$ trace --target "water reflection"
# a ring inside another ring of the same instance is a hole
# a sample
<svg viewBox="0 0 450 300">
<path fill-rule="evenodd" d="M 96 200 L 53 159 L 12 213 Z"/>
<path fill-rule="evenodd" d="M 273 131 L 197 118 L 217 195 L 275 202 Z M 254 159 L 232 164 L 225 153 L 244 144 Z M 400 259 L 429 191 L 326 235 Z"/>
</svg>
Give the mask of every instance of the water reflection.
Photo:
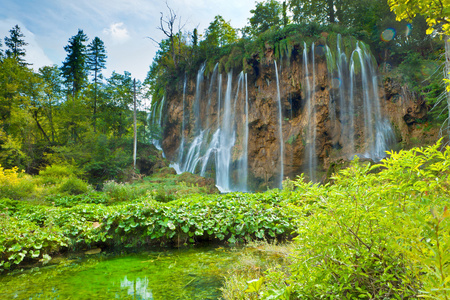
<svg viewBox="0 0 450 300">
<path fill-rule="evenodd" d="M 131 296 L 135 299 L 150 300 L 154 300 L 153 295 L 151 291 L 148 286 L 149 285 L 149 281 L 147 277 L 143 278 L 144 279 L 138 278 L 134 280 L 128 280 L 127 276 L 125 276 L 123 280 L 121 280 L 120 284 L 121 288 L 123 288 L 128 289 L 127 294 Z"/>
</svg>

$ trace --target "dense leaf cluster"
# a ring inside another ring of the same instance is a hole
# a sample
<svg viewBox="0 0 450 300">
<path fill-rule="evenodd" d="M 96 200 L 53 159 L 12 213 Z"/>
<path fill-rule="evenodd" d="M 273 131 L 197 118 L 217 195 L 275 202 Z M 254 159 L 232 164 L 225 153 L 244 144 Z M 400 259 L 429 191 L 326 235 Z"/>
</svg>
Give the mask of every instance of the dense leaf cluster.
<svg viewBox="0 0 450 300">
<path fill-rule="evenodd" d="M 262 195 L 256 194 L 232 194 L 221 196 L 198 196 L 163 204 L 146 197 L 132 202 L 107 206 L 100 204 L 81 204 L 70 207 L 60 206 L 35 206 L 7 199 L 0 200 L 0 209 L 3 215 L 0 234 L 1 250 L 1 269 L 8 269 L 13 265 L 44 258 L 53 253 L 63 251 L 68 248 L 78 248 L 88 246 L 114 246 L 127 247 L 154 244 L 179 244 L 213 240 L 234 243 L 257 238 L 275 239 L 289 236 L 295 228 L 295 224 L 298 217 L 297 209 L 282 198 L 278 191 Z"/>
</svg>

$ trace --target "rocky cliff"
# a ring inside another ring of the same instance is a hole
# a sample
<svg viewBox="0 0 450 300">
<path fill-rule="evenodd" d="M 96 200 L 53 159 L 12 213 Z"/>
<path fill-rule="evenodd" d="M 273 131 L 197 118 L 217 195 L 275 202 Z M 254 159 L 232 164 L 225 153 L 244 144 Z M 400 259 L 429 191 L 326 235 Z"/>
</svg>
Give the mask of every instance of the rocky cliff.
<svg viewBox="0 0 450 300">
<path fill-rule="evenodd" d="M 428 109 L 421 99 L 413 96 L 398 83 L 377 73 L 377 66 L 365 45 L 353 42 L 344 47 L 340 40 L 334 48 L 327 45 L 325 38 L 312 45 L 295 45 L 289 55 L 276 59 L 273 49 L 267 46 L 264 54 L 255 55 L 247 61 L 249 67 L 245 73 L 237 69 L 226 72 L 218 64 L 212 72 L 206 73 L 202 67 L 197 74 L 188 74 L 183 86 L 173 86 L 168 89 L 163 109 L 163 123 L 162 146 L 167 158 L 176 163 L 180 170 L 193 172 L 212 177 L 225 186 L 222 190 L 257 190 L 281 186 L 281 179 L 287 177 L 293 178 L 302 173 L 316 181 L 323 181 L 331 167 L 341 161 L 349 161 L 355 154 L 365 159 L 378 160 L 384 156 L 384 151 L 411 143 L 411 138 L 423 138 L 416 125 L 425 117 Z M 431 139 L 435 139 L 435 132 L 427 132 Z M 227 177 L 225 182 L 220 181 L 222 175 Z"/>
</svg>

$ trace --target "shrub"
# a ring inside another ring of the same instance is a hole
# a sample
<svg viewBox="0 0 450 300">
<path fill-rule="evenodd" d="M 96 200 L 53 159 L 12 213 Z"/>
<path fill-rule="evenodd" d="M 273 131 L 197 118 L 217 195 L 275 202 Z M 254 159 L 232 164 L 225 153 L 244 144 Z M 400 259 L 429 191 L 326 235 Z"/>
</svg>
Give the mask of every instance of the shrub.
<svg viewBox="0 0 450 300">
<path fill-rule="evenodd" d="M 299 259 L 292 268 L 297 296 L 303 299 L 315 299 L 320 297 L 335 298 L 376 298 L 381 299 L 404 298 L 414 298 L 418 295 L 440 299 L 445 299 L 449 285 L 450 267 L 448 255 L 450 244 L 450 225 L 447 205 L 450 194 L 449 182 L 450 170 L 450 146 L 443 152 L 438 151 L 439 144 L 430 147 L 390 153 L 390 158 L 383 160 L 379 166 L 362 166 L 356 159 L 350 168 L 343 170 L 332 179 L 336 182 L 332 185 L 307 187 L 304 182 L 296 182 L 300 189 L 314 195 L 318 201 L 312 204 L 311 215 L 301 222 L 296 240 L 298 246 L 296 254 Z M 378 169 L 376 174 L 371 171 Z"/>
<path fill-rule="evenodd" d="M 65 164 L 66 165 L 55 164 L 54 165 L 48 166 L 44 169 L 39 172 L 39 176 L 44 179 L 42 181 L 46 184 L 55 184 L 60 183 L 65 179 L 72 176 L 75 176 L 76 172 L 76 170 L 73 166 Z"/>
<path fill-rule="evenodd" d="M 71 176 L 64 180 L 59 187 L 58 190 L 61 193 L 65 193 L 71 195 L 76 195 L 83 194 L 87 192 L 88 192 L 89 185 L 85 182 L 77 177 Z"/>
<path fill-rule="evenodd" d="M 4 169 L 0 164 L 0 198 L 22 199 L 28 197 L 32 194 L 35 189 L 35 185 L 33 181 L 32 177 L 26 174 L 18 172 L 18 168 L 14 167 L 11 169 Z"/>
<path fill-rule="evenodd" d="M 116 181 L 107 181 L 103 187 L 103 192 L 110 198 L 112 202 L 117 201 L 121 202 L 122 201 L 131 201 L 145 195 L 147 191 L 143 189 L 139 189 L 136 187 L 129 184 L 119 183 L 114 182 Z"/>
</svg>

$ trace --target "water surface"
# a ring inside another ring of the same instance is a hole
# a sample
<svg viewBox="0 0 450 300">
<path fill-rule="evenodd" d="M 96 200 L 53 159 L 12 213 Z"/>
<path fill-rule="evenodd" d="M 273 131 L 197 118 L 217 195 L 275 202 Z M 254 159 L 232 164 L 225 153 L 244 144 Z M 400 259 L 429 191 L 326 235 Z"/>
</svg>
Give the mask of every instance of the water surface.
<svg viewBox="0 0 450 300">
<path fill-rule="evenodd" d="M 16 271 L 0 277 L 0 299 L 167 299 L 218 299 L 221 295 L 220 290 L 224 275 L 236 256 L 236 250 L 228 248 L 218 247 L 214 248 L 196 248 L 177 250 L 147 251 L 138 253 L 112 254 L 102 253 L 95 255 L 64 258 L 57 264 L 21 271 Z"/>
</svg>

